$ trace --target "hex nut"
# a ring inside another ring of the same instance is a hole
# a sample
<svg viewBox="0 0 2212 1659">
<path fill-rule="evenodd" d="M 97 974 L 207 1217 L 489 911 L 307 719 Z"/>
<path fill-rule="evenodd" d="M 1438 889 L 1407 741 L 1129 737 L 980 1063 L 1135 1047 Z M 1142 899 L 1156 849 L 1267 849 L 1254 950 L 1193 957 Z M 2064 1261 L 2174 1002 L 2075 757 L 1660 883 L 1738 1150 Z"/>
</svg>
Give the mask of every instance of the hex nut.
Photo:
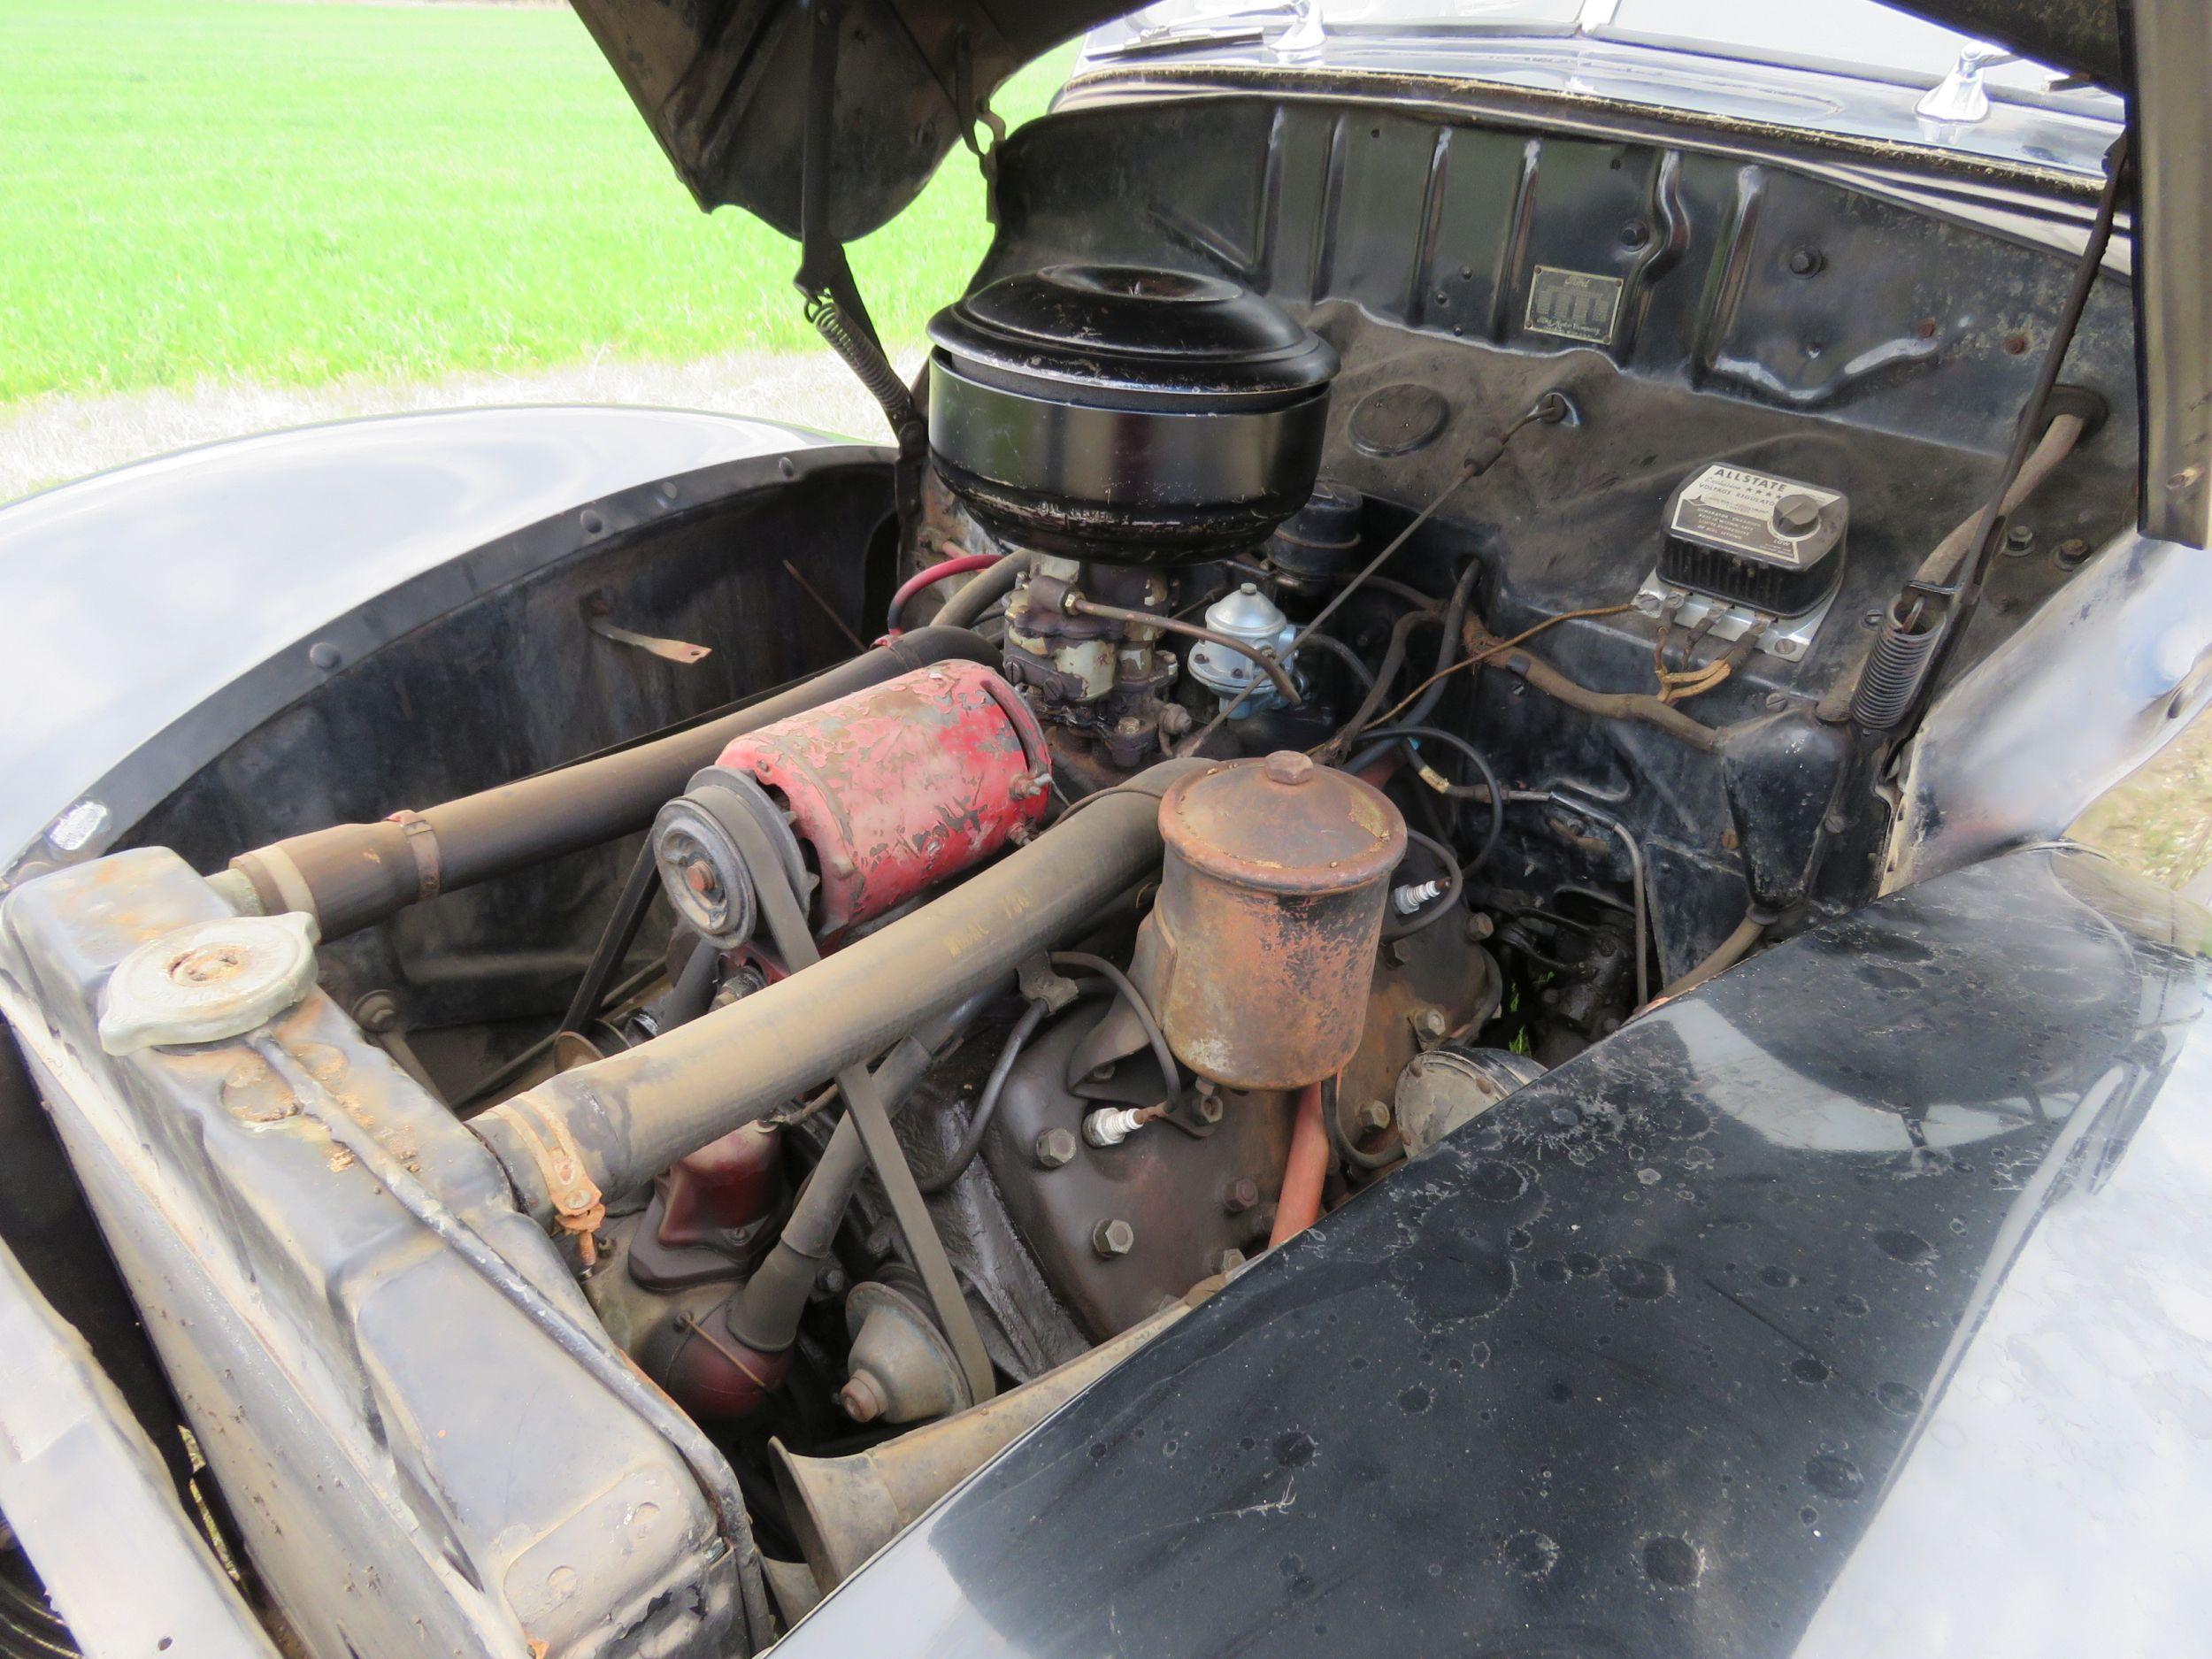
<svg viewBox="0 0 2212 1659">
<path fill-rule="evenodd" d="M 1078 1154 L 1078 1141 L 1073 1132 L 1064 1127 L 1055 1127 L 1040 1132 L 1033 1147 L 1036 1162 L 1046 1170 L 1061 1168 L 1071 1162 Z"/>
<path fill-rule="evenodd" d="M 1127 1255 L 1134 1248 L 1135 1239 L 1134 1228 L 1126 1221 L 1119 1218 L 1110 1218 L 1097 1223 L 1091 1234 L 1094 1251 L 1102 1258 L 1111 1259 Z"/>
<path fill-rule="evenodd" d="M 1362 1133 L 1374 1133 L 1387 1130 L 1393 1120 L 1393 1110 L 1388 1103 L 1378 1098 L 1367 1100 L 1359 1109 L 1356 1118 L 1356 1125 Z"/>
<path fill-rule="evenodd" d="M 1259 1202 L 1259 1192 L 1256 1182 L 1251 1177 L 1236 1177 L 1226 1182 L 1223 1188 L 1222 1202 L 1225 1210 L 1231 1215 L 1241 1214 L 1254 1208 Z"/>
<path fill-rule="evenodd" d="M 1448 1021 L 1441 1010 L 1432 1007 L 1421 1009 L 1413 1018 L 1414 1028 L 1420 1036 L 1431 1039 L 1441 1039 L 1448 1029 Z"/>
<path fill-rule="evenodd" d="M 1224 1116 L 1224 1106 L 1218 1095 L 1211 1093 L 1202 1093 L 1195 1098 L 1194 1109 L 1201 1120 L 1210 1125 L 1219 1123 Z"/>
<path fill-rule="evenodd" d="M 1221 1251 L 1212 1263 L 1213 1271 L 1225 1276 L 1231 1274 L 1245 1264 L 1248 1258 L 1242 1250 L 1233 1248 Z"/>
</svg>

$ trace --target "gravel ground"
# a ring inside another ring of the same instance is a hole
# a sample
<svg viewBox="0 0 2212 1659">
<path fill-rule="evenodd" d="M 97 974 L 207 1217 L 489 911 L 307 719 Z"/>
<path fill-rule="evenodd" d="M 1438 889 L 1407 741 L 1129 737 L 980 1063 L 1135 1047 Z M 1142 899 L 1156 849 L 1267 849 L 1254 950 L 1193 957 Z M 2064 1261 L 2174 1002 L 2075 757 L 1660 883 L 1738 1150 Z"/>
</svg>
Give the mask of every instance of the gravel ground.
<svg viewBox="0 0 2212 1659">
<path fill-rule="evenodd" d="M 220 384 L 188 391 L 96 396 L 51 396 L 0 408 L 0 502 L 119 465 L 212 441 L 334 419 L 432 408 L 540 403 L 605 403 L 695 408 L 746 413 L 879 442 L 888 437 L 880 414 L 843 366 L 826 350 L 794 355 L 733 354 L 679 365 L 595 363 L 527 375 L 477 374 L 426 383 L 342 382 L 312 389 Z M 899 366 L 910 378 L 920 361 L 917 351 Z"/>
</svg>

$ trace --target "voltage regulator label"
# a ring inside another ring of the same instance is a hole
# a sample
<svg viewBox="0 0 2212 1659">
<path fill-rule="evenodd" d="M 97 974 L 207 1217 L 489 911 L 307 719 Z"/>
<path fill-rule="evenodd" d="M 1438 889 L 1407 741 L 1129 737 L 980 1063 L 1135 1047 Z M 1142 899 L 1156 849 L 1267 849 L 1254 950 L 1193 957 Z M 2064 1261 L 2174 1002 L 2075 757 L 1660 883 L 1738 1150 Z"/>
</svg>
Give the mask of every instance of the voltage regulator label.
<svg viewBox="0 0 2212 1659">
<path fill-rule="evenodd" d="M 1675 505 L 1671 529 L 1674 534 L 1727 549 L 1767 563 L 1795 569 L 1804 568 L 1827 553 L 1834 535 L 1793 538 L 1783 534 L 1776 522 L 1776 508 L 1786 497 L 1802 498 L 1813 510 L 1825 510 L 1841 498 L 1836 492 L 1732 465 L 1717 464 L 1709 466 L 1683 488 Z"/>
<path fill-rule="evenodd" d="M 1528 330 L 1591 342 L 1611 342 L 1624 284 L 1619 278 L 1538 265 L 1534 269 L 1525 325 Z"/>
</svg>

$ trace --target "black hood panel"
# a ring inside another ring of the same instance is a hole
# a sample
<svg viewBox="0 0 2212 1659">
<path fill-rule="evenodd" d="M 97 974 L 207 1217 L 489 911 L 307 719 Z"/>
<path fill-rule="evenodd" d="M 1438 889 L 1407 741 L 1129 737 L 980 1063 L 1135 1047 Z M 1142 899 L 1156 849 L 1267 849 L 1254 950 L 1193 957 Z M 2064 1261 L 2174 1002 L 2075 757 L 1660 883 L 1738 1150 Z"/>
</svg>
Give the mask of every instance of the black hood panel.
<svg viewBox="0 0 2212 1659">
<path fill-rule="evenodd" d="M 790 236 L 799 234 L 801 170 L 814 10 L 794 0 L 572 0 L 701 207 L 741 206 Z M 842 0 L 834 125 L 833 232 L 849 242 L 888 222 L 914 198 L 987 97 L 1017 70 L 1053 46 L 1133 8 L 1118 0 Z M 2118 0 L 1925 0 L 1909 8 L 1939 24 L 2002 42 L 2038 60 L 2118 88 L 2124 80 Z"/>
<path fill-rule="evenodd" d="M 575 6 L 702 208 L 740 205 L 789 236 L 799 234 L 803 143 L 806 123 L 814 9 L 790 0 L 574 0 Z M 831 228 L 840 241 L 852 241 L 890 220 L 912 200 L 946 155 L 959 143 L 974 108 L 1017 70 L 1050 48 L 1130 8 L 1116 0 L 1002 0 L 994 8 L 969 0 L 842 0 L 833 151 L 833 196 Z"/>
</svg>

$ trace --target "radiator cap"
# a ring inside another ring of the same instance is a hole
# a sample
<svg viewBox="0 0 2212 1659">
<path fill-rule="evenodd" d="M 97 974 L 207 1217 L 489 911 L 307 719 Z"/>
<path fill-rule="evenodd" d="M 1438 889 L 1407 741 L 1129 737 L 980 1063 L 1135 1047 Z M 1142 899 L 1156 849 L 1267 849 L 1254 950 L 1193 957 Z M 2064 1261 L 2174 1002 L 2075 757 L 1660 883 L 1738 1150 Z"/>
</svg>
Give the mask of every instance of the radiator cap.
<svg viewBox="0 0 2212 1659">
<path fill-rule="evenodd" d="M 289 912 L 273 916 L 227 918 L 184 926 L 140 946 L 116 966 L 104 990 L 98 1029 L 103 1049 L 119 1056 L 142 1048 L 219 1041 L 251 1032 L 303 1000 L 317 983 L 317 924 L 304 912 Z"/>
</svg>

